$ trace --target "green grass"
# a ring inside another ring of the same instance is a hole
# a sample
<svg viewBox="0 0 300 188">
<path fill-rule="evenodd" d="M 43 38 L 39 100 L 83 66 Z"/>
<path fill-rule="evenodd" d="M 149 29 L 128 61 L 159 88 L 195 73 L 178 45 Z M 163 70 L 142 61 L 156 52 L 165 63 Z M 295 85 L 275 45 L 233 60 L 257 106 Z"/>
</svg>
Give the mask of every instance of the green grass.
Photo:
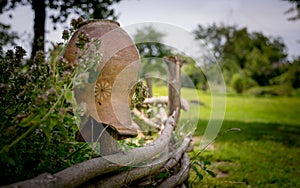
<svg viewBox="0 0 300 188">
<path fill-rule="evenodd" d="M 201 154 L 197 160 L 210 161 L 211 165 L 207 166 L 219 176 L 214 178 L 204 174 L 204 179 L 194 181 L 196 176 L 192 170 L 190 174 L 190 186 L 193 187 L 300 187 L 300 98 L 276 97 L 229 96 L 226 97 L 227 102 L 225 118 L 220 132 L 212 149 L 207 149 Z M 210 112 L 212 108 L 210 95 L 199 92 L 200 101 L 205 104 L 200 106 L 200 118 L 194 136 L 200 138 L 203 134 L 210 117 Z M 182 126 L 187 122 L 195 121 L 199 116 L 198 105 L 192 105 L 188 113 L 182 113 Z M 198 96 L 193 93 L 190 89 L 182 88 L 182 96 L 189 100 L 197 100 Z M 165 95 L 168 94 L 166 88 L 155 88 L 153 93 Z M 199 151 L 199 141 L 195 142 L 194 153 L 191 153 L 191 157 Z M 240 128 L 240 131 L 233 131 L 225 132 L 232 128 Z M 215 98 L 222 98 L 220 95 Z"/>
</svg>

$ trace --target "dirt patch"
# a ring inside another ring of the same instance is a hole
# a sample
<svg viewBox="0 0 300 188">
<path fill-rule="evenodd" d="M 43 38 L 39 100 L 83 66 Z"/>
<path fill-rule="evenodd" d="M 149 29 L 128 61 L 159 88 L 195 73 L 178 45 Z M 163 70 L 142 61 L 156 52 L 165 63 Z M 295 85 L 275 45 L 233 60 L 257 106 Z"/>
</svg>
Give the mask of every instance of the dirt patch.
<svg viewBox="0 0 300 188">
<path fill-rule="evenodd" d="M 224 178 L 229 176 L 230 175 L 226 172 L 221 171 L 219 170 L 215 170 L 216 175 L 217 174 L 216 178 Z"/>
<path fill-rule="evenodd" d="M 216 178 L 224 178 L 229 176 L 229 172 L 233 170 L 234 169 L 238 168 L 238 165 L 236 163 L 221 161 L 219 162 L 214 162 L 213 161 L 212 166 L 214 170 L 213 171 L 217 174 Z"/>
</svg>

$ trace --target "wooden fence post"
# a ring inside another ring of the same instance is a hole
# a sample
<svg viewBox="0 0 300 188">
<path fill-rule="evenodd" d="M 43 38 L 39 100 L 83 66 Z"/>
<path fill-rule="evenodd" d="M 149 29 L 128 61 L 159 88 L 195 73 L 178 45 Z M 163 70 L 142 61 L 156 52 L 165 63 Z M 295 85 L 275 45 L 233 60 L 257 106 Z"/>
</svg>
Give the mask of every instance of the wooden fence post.
<svg viewBox="0 0 300 188">
<path fill-rule="evenodd" d="M 146 79 L 145 77 L 147 87 L 148 89 L 148 96 L 146 97 L 151 98 L 153 96 L 152 93 L 152 79 L 151 75 L 146 75 Z"/>
<path fill-rule="evenodd" d="M 181 63 L 182 61 L 179 56 L 165 56 L 164 59 L 167 64 L 168 68 L 168 101 L 169 99 L 168 106 L 168 116 L 170 116 L 177 108 L 178 110 L 178 112 L 176 118 L 175 116 L 176 123 L 178 123 L 180 116 L 181 103 L 180 98 L 181 94 L 180 90 L 181 88 L 180 73 Z"/>
<path fill-rule="evenodd" d="M 110 127 L 107 125 L 98 122 L 90 116 L 86 118 L 88 119 L 77 134 L 76 137 L 76 141 L 93 143 L 93 144 L 98 142 L 100 146 L 100 156 L 104 156 L 116 153 L 119 151 L 117 140 L 118 140 L 118 136 L 116 132 Z"/>
<path fill-rule="evenodd" d="M 100 155 L 103 156 L 114 154 L 118 152 L 119 150 L 118 144 L 117 139 L 118 141 L 118 136 L 116 132 L 112 128 L 107 125 L 105 126 L 104 126 L 102 134 L 99 140 L 100 146 Z"/>
</svg>

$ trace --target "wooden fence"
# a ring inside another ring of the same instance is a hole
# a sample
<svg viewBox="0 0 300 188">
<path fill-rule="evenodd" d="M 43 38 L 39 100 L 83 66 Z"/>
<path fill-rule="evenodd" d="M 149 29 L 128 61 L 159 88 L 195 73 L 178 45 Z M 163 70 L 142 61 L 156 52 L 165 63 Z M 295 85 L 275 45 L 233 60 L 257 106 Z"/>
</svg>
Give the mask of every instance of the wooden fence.
<svg viewBox="0 0 300 188">
<path fill-rule="evenodd" d="M 190 167 L 190 161 L 187 152 L 190 148 L 191 135 L 184 135 L 179 147 L 172 146 L 171 139 L 175 129 L 178 124 L 180 116 L 180 109 L 188 110 L 188 103 L 184 99 L 180 97 L 180 59 L 174 56 L 164 58 L 168 65 L 168 97 L 148 98 L 144 101 L 144 105 L 154 105 L 159 109 L 156 119 L 160 119 L 159 123 L 155 122 L 141 111 L 133 108 L 132 113 L 138 121 L 142 121 L 145 125 L 157 130 L 161 131 L 160 135 L 152 142 L 142 147 L 138 147 L 125 152 L 123 151 L 102 157 L 94 158 L 72 166 L 54 174 L 44 173 L 32 179 L 12 184 L 4 187 L 84 187 L 119 187 L 123 186 L 130 187 L 140 187 L 149 185 L 157 187 L 184 187 L 187 180 Z M 170 148 L 168 154 L 165 153 L 166 148 Z M 168 105 L 168 109 L 164 108 Z"/>
</svg>

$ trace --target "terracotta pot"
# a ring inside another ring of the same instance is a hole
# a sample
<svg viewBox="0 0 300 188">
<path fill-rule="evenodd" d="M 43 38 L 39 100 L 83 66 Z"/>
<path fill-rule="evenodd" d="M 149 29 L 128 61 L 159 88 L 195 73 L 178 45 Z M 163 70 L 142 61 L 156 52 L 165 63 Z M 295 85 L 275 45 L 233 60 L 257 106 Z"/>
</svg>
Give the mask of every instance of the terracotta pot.
<svg viewBox="0 0 300 188">
<path fill-rule="evenodd" d="M 140 66 L 140 61 L 138 51 L 134 43 L 125 31 L 121 28 L 117 22 L 108 20 L 93 20 L 87 22 L 76 31 L 68 44 L 65 51 L 64 56 L 67 61 L 75 65 L 83 62 L 80 62 L 80 57 L 83 53 L 76 46 L 79 34 L 82 32 L 88 37 L 90 42 L 97 38 L 100 42 L 100 47 L 96 50 L 102 54 L 102 59 L 97 69 L 96 74 L 98 78 L 94 82 L 85 84 L 84 89 L 75 89 L 75 94 L 77 103 L 85 103 L 87 108 L 87 113 L 93 117 L 96 121 L 107 124 L 121 136 L 134 136 L 138 133 L 132 126 L 132 124 L 129 105 L 131 101 L 133 87 L 136 83 Z"/>
</svg>

